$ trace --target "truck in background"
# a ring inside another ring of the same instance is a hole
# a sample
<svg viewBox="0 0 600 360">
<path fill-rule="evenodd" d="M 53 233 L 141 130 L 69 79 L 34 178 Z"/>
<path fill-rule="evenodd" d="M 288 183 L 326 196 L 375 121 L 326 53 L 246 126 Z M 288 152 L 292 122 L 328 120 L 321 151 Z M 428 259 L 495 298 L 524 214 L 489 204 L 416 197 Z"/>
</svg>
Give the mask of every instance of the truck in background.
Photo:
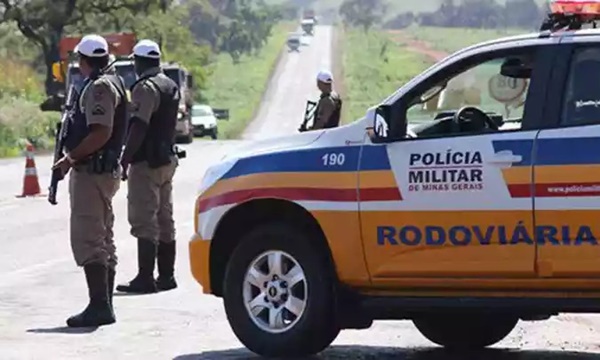
<svg viewBox="0 0 600 360">
<path fill-rule="evenodd" d="M 55 62 L 52 67 L 52 73 L 55 85 L 47 94 L 47 99 L 40 105 L 41 111 L 61 111 L 64 104 L 67 91 L 71 83 L 79 84 L 83 84 L 83 78 L 79 70 L 78 65 L 73 56 L 73 51 L 81 39 L 81 36 L 68 36 L 61 39 L 59 43 L 59 61 Z M 117 60 L 114 65 L 119 73 L 124 79 L 126 84 L 135 82 L 135 73 L 133 69 L 133 61 L 127 57 L 130 55 L 137 40 L 135 34 L 131 33 L 113 33 L 101 35 L 107 40 L 110 52 Z"/>
<path fill-rule="evenodd" d="M 312 20 L 314 23 L 315 24 L 317 23 L 317 19 L 315 11 L 312 9 L 304 9 L 302 19 L 305 20 Z"/>
<path fill-rule="evenodd" d="M 84 79 L 79 69 L 78 62 L 73 59 L 73 51 L 81 39 L 80 35 L 62 38 L 59 44 L 60 61 L 53 65 L 53 76 L 57 84 L 56 91 L 48 95 L 48 99 L 40 106 L 43 111 L 61 111 L 63 106 L 67 90 L 72 83 L 77 90 L 82 86 Z M 164 63 L 161 64 L 166 75 L 176 82 L 181 91 L 181 99 L 179 116 L 177 126 L 177 141 L 188 143 L 193 142 L 193 131 L 191 123 L 191 109 L 193 105 L 193 77 L 184 67 L 176 63 Z M 108 41 L 110 54 L 114 56 L 112 65 L 124 81 L 127 91 L 127 95 L 130 100 L 130 90 L 137 78 L 134 67 L 134 63 L 130 56 L 137 41 L 135 33 L 116 33 L 101 35 Z"/>
<path fill-rule="evenodd" d="M 186 68 L 179 64 L 174 62 L 167 62 L 160 65 L 167 76 L 177 83 L 180 90 L 181 97 L 177 124 L 176 129 L 177 142 L 189 143 L 193 142 L 194 136 L 194 131 L 192 123 L 192 108 L 194 104 L 193 77 L 189 71 Z"/>
</svg>

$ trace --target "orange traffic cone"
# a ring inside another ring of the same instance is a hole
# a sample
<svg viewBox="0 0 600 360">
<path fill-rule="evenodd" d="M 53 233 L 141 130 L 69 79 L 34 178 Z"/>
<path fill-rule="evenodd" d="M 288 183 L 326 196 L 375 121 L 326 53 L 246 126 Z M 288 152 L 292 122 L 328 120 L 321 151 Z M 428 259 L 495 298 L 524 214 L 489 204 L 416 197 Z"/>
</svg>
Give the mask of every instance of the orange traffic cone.
<svg viewBox="0 0 600 360">
<path fill-rule="evenodd" d="M 23 194 L 17 197 L 22 197 L 39 195 L 41 193 L 34 157 L 34 148 L 32 144 L 28 143 L 26 147 L 26 158 L 25 173 L 23 185 Z"/>
</svg>

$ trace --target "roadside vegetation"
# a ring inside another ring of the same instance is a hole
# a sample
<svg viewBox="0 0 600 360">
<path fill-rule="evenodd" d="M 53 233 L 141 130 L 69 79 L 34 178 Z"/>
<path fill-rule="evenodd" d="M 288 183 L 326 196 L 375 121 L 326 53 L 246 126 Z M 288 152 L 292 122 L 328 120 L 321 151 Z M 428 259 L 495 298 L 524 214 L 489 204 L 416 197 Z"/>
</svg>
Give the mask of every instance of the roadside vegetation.
<svg viewBox="0 0 600 360">
<path fill-rule="evenodd" d="M 215 108 L 230 108 L 230 120 L 219 123 L 219 130 L 221 138 L 230 139 L 237 138 L 253 118 L 268 84 L 271 75 L 274 70 L 285 43 L 288 32 L 292 30 L 296 24 L 284 22 L 276 26 L 271 36 L 264 47 L 254 56 L 242 57 L 236 65 L 228 55 L 223 54 L 213 63 L 207 69 L 211 74 L 206 83 L 204 96 Z"/>
<path fill-rule="evenodd" d="M 363 116 L 368 108 L 379 103 L 405 83 L 434 63 L 437 58 L 474 44 L 502 37 L 535 31 L 548 11 L 548 3 L 543 0 L 423 0 L 418 2 L 383 0 L 326 0 L 318 2 L 319 7 L 336 7 L 342 36 L 344 85 L 345 89 L 343 121 L 347 123 Z M 317 8 L 317 1 L 305 0 L 289 0 L 296 3 Z"/>
<path fill-rule="evenodd" d="M 465 28 L 448 28 L 438 27 L 416 26 L 414 25 L 404 30 L 411 38 L 427 43 L 431 48 L 448 53 L 452 53 L 468 46 L 487 41 L 503 37 L 527 33 L 528 31 L 521 29 L 487 29 Z"/>
<path fill-rule="evenodd" d="M 349 29 L 341 34 L 343 46 L 344 85 L 345 89 L 343 123 L 350 123 L 364 116 L 367 109 L 379 103 L 408 81 L 431 65 L 434 61 L 426 56 L 406 49 L 404 44 L 391 41 L 388 35 L 382 32 L 374 31 L 365 32 L 357 29 Z"/>
<path fill-rule="evenodd" d="M 288 7 L 264 6 L 260 1 L 230 0 L 225 2 L 218 0 L 118 0 L 107 2 L 92 0 L 32 0 L 21 2 L 2 0 L 0 10 L 0 77 L 0 157 L 14 156 L 21 152 L 27 140 L 38 149 L 44 150 L 52 148 L 54 125 L 61 114 L 54 112 L 42 112 L 39 107 L 49 93 L 64 85 L 56 81 L 51 74 L 52 63 L 58 60 L 57 48 L 59 40 L 65 36 L 79 36 L 89 33 L 103 34 L 121 32 L 134 32 L 138 39 L 151 38 L 162 44 L 165 61 L 176 61 L 186 67 L 194 76 L 196 102 L 207 103 L 219 108 L 231 107 L 231 120 L 224 123 L 225 134 L 236 135 L 248 120 L 262 93 L 274 62 L 283 43 L 281 20 L 295 17 L 295 12 Z M 232 85 L 234 79 L 239 81 L 237 88 Z M 239 103 L 245 105 L 242 109 L 235 108 Z M 215 89 L 222 86 L 228 90 Z M 230 97 L 237 96 L 237 101 Z"/>
</svg>

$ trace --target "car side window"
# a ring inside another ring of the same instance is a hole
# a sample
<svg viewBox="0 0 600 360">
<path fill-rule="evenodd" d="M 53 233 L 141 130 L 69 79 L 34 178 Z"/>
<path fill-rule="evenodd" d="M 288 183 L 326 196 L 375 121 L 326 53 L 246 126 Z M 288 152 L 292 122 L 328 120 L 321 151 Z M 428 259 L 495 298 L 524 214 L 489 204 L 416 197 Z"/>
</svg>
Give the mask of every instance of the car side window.
<svg viewBox="0 0 600 360">
<path fill-rule="evenodd" d="M 564 94 L 563 107 L 560 122 L 561 126 L 567 126 L 591 124 L 600 124 L 600 45 L 597 45 L 578 49 L 575 49 L 572 58 Z"/>
<path fill-rule="evenodd" d="M 499 57 L 488 60 L 468 68 L 426 91 L 420 95 L 420 99 L 413 102 L 406 114 L 407 123 L 419 132 L 419 137 L 453 135 L 460 133 L 485 133 L 488 126 L 477 119 L 470 118 L 467 113 L 461 124 L 460 129 L 452 128 L 452 117 L 458 109 L 467 106 L 474 107 L 488 115 L 498 126 L 499 130 L 517 130 L 521 128 L 524 109 L 527 98 L 534 57 L 534 51 L 525 49 L 522 53 Z M 502 70 L 516 64 L 526 70 L 522 76 L 507 76 Z M 434 90 L 442 86 L 442 91 L 436 94 Z M 436 95 L 431 97 L 428 92 Z"/>
</svg>

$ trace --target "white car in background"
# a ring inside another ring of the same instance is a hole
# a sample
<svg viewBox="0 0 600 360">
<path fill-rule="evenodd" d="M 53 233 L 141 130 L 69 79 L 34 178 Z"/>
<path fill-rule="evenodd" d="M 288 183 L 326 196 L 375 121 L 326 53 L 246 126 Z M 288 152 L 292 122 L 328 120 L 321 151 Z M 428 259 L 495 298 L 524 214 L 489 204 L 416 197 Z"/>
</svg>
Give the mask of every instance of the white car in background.
<svg viewBox="0 0 600 360">
<path fill-rule="evenodd" d="M 192 107 L 191 114 L 191 121 L 193 129 L 194 135 L 202 137 L 208 135 L 213 139 L 217 139 L 218 135 L 217 117 L 215 115 L 212 108 L 207 105 L 201 105 L 197 104 Z"/>
</svg>

